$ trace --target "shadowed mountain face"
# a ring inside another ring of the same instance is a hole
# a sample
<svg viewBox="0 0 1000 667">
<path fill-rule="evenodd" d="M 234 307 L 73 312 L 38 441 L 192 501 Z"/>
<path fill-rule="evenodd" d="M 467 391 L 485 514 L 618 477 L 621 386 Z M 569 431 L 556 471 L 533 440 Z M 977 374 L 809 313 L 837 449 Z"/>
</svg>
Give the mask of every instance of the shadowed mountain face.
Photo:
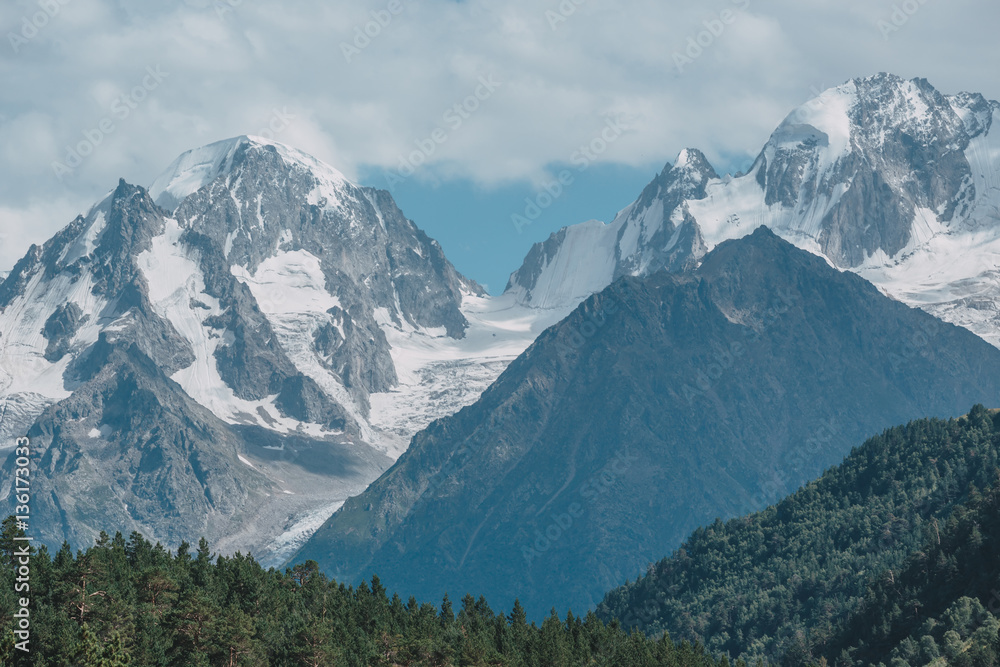
<svg viewBox="0 0 1000 667">
<path fill-rule="evenodd" d="M 674 641 L 700 642 L 710 653 L 753 664 L 762 659 L 773 665 L 817 665 L 824 656 L 829 665 L 909 664 L 996 665 L 1000 622 L 984 613 L 983 606 L 1000 613 L 1000 561 L 995 557 L 1000 538 L 1000 414 L 977 405 L 958 420 L 922 419 L 891 428 L 854 449 L 844 462 L 761 512 L 697 528 L 678 549 L 630 583 L 610 591 L 596 612 L 605 622 L 617 617 L 623 626 L 656 637 L 667 631 Z M 951 640 L 950 661 L 938 663 L 922 647 L 934 646 L 957 629 L 962 641 Z"/>
<path fill-rule="evenodd" d="M 102 526 L 154 534 L 171 545 L 195 535 L 223 535 L 252 517 L 273 486 L 264 475 L 238 461 L 245 447 L 217 418 L 186 396 L 135 344 L 118 345 L 101 342 L 89 354 L 94 374 L 75 391 L 72 397 L 47 409 L 27 434 L 39 456 L 32 515 L 38 536 L 51 545 L 67 539 L 73 545 L 88 545 Z"/>
<path fill-rule="evenodd" d="M 599 602 L 604 591 L 640 573 L 679 544 L 695 526 L 762 507 L 837 462 L 871 433 L 918 416 L 959 414 L 976 401 L 994 403 L 1000 394 L 1000 352 L 972 334 L 888 298 L 855 274 L 840 272 L 762 228 L 750 236 L 721 244 L 691 273 L 679 276 L 661 272 L 643 279 L 625 278 L 586 300 L 568 319 L 546 331 L 475 404 L 419 433 L 399 461 L 361 496 L 349 500 L 294 557 L 316 559 L 329 574 L 355 582 L 375 572 L 389 588 L 426 598 L 481 590 L 494 605 L 509 608 L 518 596 L 532 617 L 539 618 L 553 606 L 581 611 Z"/>
</svg>

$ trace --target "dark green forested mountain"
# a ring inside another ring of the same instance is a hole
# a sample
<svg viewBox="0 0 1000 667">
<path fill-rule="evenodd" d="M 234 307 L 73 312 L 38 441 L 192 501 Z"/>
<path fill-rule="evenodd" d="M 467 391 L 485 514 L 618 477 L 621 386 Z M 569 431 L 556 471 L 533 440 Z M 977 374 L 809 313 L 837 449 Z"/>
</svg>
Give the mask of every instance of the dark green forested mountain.
<svg viewBox="0 0 1000 667">
<path fill-rule="evenodd" d="M 391 589 L 429 599 L 475 591 L 502 608 L 519 598 L 531 618 L 541 620 L 552 606 L 581 612 L 599 603 L 607 591 L 675 549 L 699 525 L 761 509 L 816 477 L 872 434 L 915 418 L 958 416 L 976 402 L 993 402 L 1000 393 L 1000 352 L 972 334 L 888 298 L 860 277 L 830 268 L 823 259 L 795 248 L 762 227 L 746 238 L 719 244 L 691 274 L 625 278 L 586 300 L 570 317 L 543 333 L 474 404 L 418 433 L 396 464 L 362 494 L 351 499 L 316 532 L 294 560 L 314 559 L 329 575 L 355 584 L 377 573 Z"/>
<path fill-rule="evenodd" d="M 594 616 L 558 618 L 554 613 L 539 625 L 527 622 L 523 608 L 516 604 L 509 615 L 494 613 L 482 598 L 465 597 L 455 608 L 447 598 L 438 606 L 389 596 L 377 579 L 353 588 L 328 580 L 312 561 L 285 571 L 265 570 L 249 556 L 213 557 L 204 539 L 194 554 L 185 543 L 173 554 L 133 533 L 130 539 L 102 535 L 95 546 L 74 555 L 67 544 L 51 558 L 44 548 L 31 560 L 31 653 L 16 651 L 12 629 L 15 606 L 12 562 L 17 531 L 12 518 L 4 521 L 0 550 L 0 665 L 106 667 L 293 666 L 334 667 L 501 665 L 535 667 L 583 665 L 654 667 L 723 667 L 697 646 L 683 642 L 675 646 L 667 637 L 653 642 L 640 633 L 625 634 L 616 624 L 605 625 Z"/>
<path fill-rule="evenodd" d="M 997 664 L 1000 603 L 1000 522 L 998 453 L 1000 449 L 1000 416 L 978 406 L 959 420 L 921 420 L 888 430 L 859 447 L 840 465 L 786 499 L 762 512 L 697 530 L 673 555 L 650 567 L 648 574 L 609 593 L 596 612 L 604 619 L 617 618 L 654 636 L 666 630 L 672 637 L 703 641 L 711 651 L 751 657 L 762 656 L 791 665 L 809 664 L 822 658 L 839 665 Z"/>
<path fill-rule="evenodd" d="M 1000 512 L 1000 484 L 995 483 L 984 495 L 973 489 L 968 503 L 957 506 L 946 525 L 929 537 L 924 547 L 912 554 L 900 571 L 886 570 L 872 582 L 861 605 L 830 639 L 815 648 L 815 652 L 837 657 L 836 665 L 871 664 L 881 661 L 894 666 L 942 665 L 983 666 L 1000 664 Z"/>
<path fill-rule="evenodd" d="M 966 417 L 945 421 L 930 418 L 889 430 L 856 449 L 843 464 L 766 511 L 696 531 L 677 553 L 653 567 L 645 577 L 609 593 L 597 613 L 559 618 L 554 611 L 540 624 L 531 623 L 518 603 L 509 615 L 495 613 L 483 598 L 466 595 L 456 609 L 446 597 L 439 606 L 390 596 L 377 577 L 354 588 L 327 579 L 312 560 L 282 572 L 264 569 L 249 556 L 214 557 L 203 539 L 194 554 L 186 543 L 174 554 L 134 533 L 130 538 L 101 536 L 93 548 L 74 554 L 66 544 L 52 558 L 44 547 L 32 560 L 31 590 L 32 654 L 25 656 L 14 650 L 13 538 L 21 533 L 6 519 L 0 540 L 0 665 L 48 665 L 118 667 L 126 665 L 518 665 L 538 667 L 581 665 L 701 665 L 758 664 L 916 667 L 920 665 L 975 667 L 1000 664 L 1000 416 L 975 406 Z"/>
</svg>

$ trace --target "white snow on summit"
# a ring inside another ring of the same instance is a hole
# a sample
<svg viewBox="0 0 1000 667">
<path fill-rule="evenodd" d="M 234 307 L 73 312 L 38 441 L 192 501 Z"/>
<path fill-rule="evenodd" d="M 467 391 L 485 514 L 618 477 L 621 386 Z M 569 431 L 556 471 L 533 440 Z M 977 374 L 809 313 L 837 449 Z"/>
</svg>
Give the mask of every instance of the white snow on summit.
<svg viewBox="0 0 1000 667">
<path fill-rule="evenodd" d="M 320 184 L 310 203 L 317 203 L 322 199 L 336 201 L 335 193 L 339 184 L 349 182 L 343 174 L 334 168 L 301 151 L 265 138 L 249 135 L 241 136 L 217 142 L 185 152 L 174 161 L 163 173 L 154 180 L 148 190 L 155 203 L 165 209 L 172 211 L 187 197 L 221 176 L 228 174 L 232 168 L 234 155 L 241 146 L 251 144 L 274 147 L 284 160 L 291 165 L 298 165 L 311 171 Z"/>
<path fill-rule="evenodd" d="M 526 288 L 515 283 L 506 293 L 514 296 L 517 302 L 542 310 L 554 309 L 563 310 L 608 285 L 612 280 L 616 264 L 615 245 L 620 225 L 612 224 L 608 225 L 598 220 L 592 220 L 560 230 L 565 237 L 554 257 L 547 257 L 541 272 L 532 286 L 530 295 Z"/>
<path fill-rule="evenodd" d="M 831 88 L 790 113 L 772 135 L 749 174 L 709 179 L 703 198 L 687 199 L 671 211 L 663 211 L 663 192 L 652 202 L 641 197 L 606 226 L 594 220 L 562 229 L 546 246 L 546 256 L 531 284 L 519 284 L 515 273 L 508 293 L 526 305 L 539 308 L 570 307 L 612 282 L 614 261 L 630 268 L 632 275 L 646 274 L 650 238 L 663 225 L 664 213 L 677 226 L 687 213 L 695 221 L 707 252 L 723 241 L 742 237 L 765 225 L 784 239 L 839 266 L 823 252 L 824 221 L 848 193 L 857 174 L 844 173 L 843 165 L 857 151 L 865 150 L 879 160 L 892 130 L 934 144 L 938 132 L 956 129 L 945 108 L 932 109 L 927 100 L 941 99 L 926 91 L 926 83 L 881 75 Z M 962 94 L 944 98 L 973 139 L 964 152 L 972 173 L 954 199 L 958 204 L 951 220 L 915 201 L 906 245 L 890 256 L 881 249 L 865 254 L 860 264 L 848 267 L 898 299 L 970 330 L 1000 347 L 1000 108 L 995 102 L 984 106 L 978 96 Z M 790 180 L 799 190 L 788 194 L 795 205 L 767 201 L 761 171 L 776 164 L 795 172 Z M 879 95 L 876 103 L 869 99 L 868 121 L 856 126 L 850 114 L 861 101 L 859 85 L 867 86 Z M 914 174 L 900 173 L 891 164 L 883 175 L 892 186 L 905 192 Z M 673 168 L 689 167 L 690 151 L 681 151 Z"/>
<path fill-rule="evenodd" d="M 109 323 L 101 317 L 108 301 L 92 293 L 93 278 L 87 271 L 78 278 L 62 273 L 49 279 L 40 271 L 33 274 L 24 288 L 5 309 L 0 320 L 0 447 L 10 446 L 14 436 L 23 434 L 38 415 L 50 404 L 70 396 L 71 392 L 62 377 L 73 356 L 68 354 L 57 361 L 46 360 L 47 341 L 43 333 L 44 325 L 60 306 L 72 303 L 80 309 L 82 323 L 71 340 L 70 347 L 78 349 L 96 342 L 103 326 Z M 106 199 L 92 208 L 85 219 L 84 228 L 77 240 L 68 246 L 63 255 L 81 256 L 92 252 L 95 240 L 104 228 L 107 203 Z"/>
<path fill-rule="evenodd" d="M 805 141 L 815 141 L 826 149 L 820 153 L 822 160 L 817 166 L 820 173 L 827 171 L 835 162 L 851 151 L 851 122 L 848 114 L 857 101 L 857 87 L 853 81 L 838 87 L 830 89 L 792 111 L 785 119 L 773 134 L 764 152 L 769 163 L 773 161 L 776 150 L 783 149 L 795 149 Z"/>
</svg>

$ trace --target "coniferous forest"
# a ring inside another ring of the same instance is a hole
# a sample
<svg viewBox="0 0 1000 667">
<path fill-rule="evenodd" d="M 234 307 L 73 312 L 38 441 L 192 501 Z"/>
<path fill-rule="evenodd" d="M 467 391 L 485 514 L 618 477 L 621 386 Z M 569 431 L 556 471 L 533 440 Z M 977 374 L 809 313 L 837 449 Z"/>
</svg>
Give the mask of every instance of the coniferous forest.
<svg viewBox="0 0 1000 667">
<path fill-rule="evenodd" d="M 785 665 L 986 666 L 1000 664 L 1000 416 L 977 405 L 961 420 L 919 420 L 875 436 L 813 484 L 760 513 L 697 530 L 675 554 L 652 567 L 647 575 L 610 593 L 594 614 L 558 616 L 555 609 L 541 624 L 529 623 L 519 603 L 508 614 L 493 611 L 484 598 L 467 595 L 455 604 L 447 597 L 439 604 L 404 600 L 384 588 L 377 577 L 354 588 L 328 579 L 312 560 L 283 571 L 262 568 L 250 555 L 216 556 L 203 538 L 195 550 L 186 542 L 174 553 L 133 533 L 130 537 L 101 535 L 93 547 L 74 554 L 66 544 L 52 556 L 44 546 L 33 555 L 31 585 L 32 651 L 28 656 L 16 651 L 13 631 L 15 538 L 22 534 L 12 516 L 4 521 L 0 547 L 4 580 L 0 595 L 2 665 L 367 665 L 509 665 L 513 666 L 778 664 Z"/>
<path fill-rule="evenodd" d="M 1000 665 L 1000 466 L 1000 415 L 976 405 L 967 416 L 956 420 L 921 420 L 889 430 L 854 450 L 844 463 L 779 503 L 759 513 L 697 530 L 672 556 L 651 567 L 647 575 L 608 594 L 597 613 L 603 618 L 619 618 L 627 628 L 639 627 L 651 636 L 663 634 L 703 642 L 710 652 L 791 665 L 821 664 L 852 665 Z"/>
<path fill-rule="evenodd" d="M 214 557 L 204 539 L 194 551 L 185 543 L 174 554 L 140 536 L 102 535 L 93 548 L 74 554 L 66 545 L 51 557 L 44 547 L 32 558 L 31 595 L 31 653 L 26 656 L 15 650 L 11 616 L 15 608 L 12 557 L 17 529 L 12 519 L 5 520 L 2 542 L 3 576 L 0 617 L 3 629 L 0 662 L 4 665 L 107 667 L 174 665 L 188 667 L 215 665 L 332 666 L 482 665 L 543 666 L 596 665 L 706 667 L 721 664 L 687 641 L 676 645 L 667 637 L 651 640 L 637 631 L 626 633 L 616 623 L 604 624 L 594 615 L 558 617 L 555 612 L 540 625 L 528 623 L 519 604 L 508 614 L 494 612 L 483 599 L 467 596 L 454 605 L 447 597 L 438 605 L 391 597 L 376 579 L 353 588 L 329 580 L 311 561 L 282 572 L 264 569 L 250 556 Z"/>
</svg>

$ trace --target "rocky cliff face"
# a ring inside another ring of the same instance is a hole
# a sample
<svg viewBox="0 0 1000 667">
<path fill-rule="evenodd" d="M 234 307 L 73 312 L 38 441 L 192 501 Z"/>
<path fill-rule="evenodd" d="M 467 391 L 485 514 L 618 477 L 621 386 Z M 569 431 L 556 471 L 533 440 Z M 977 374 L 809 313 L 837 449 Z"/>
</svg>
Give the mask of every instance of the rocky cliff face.
<svg viewBox="0 0 1000 667">
<path fill-rule="evenodd" d="M 825 93 L 791 113 L 771 137 L 750 173 L 763 185 L 764 205 L 782 210 L 813 210 L 820 214 L 816 230 L 791 217 L 783 228 L 813 236 L 821 251 L 837 265 L 846 268 L 860 267 L 873 256 L 896 257 L 921 235 L 921 215 L 946 228 L 968 215 L 978 195 L 968 150 L 975 139 L 990 132 L 995 105 L 979 95 L 944 96 L 923 79 L 907 81 L 885 74 L 848 83 Z"/>
<path fill-rule="evenodd" d="M 164 206 L 180 201 L 173 214 L 200 247 L 217 249 L 218 255 L 202 254 L 206 275 L 235 273 L 248 286 L 266 315 L 275 315 L 284 328 L 277 335 L 288 345 L 302 346 L 323 358 L 325 368 L 347 390 L 363 417 L 368 413 L 368 394 L 389 391 L 398 381 L 380 320 L 422 329 L 442 328 L 449 337 L 462 338 L 468 323 L 461 310 L 463 294 L 484 295 L 479 286 L 459 275 L 445 258 L 440 247 L 403 216 L 387 192 L 356 186 L 331 168 L 289 147 L 242 138 L 186 153 L 151 186 L 151 194 Z M 288 295 L 277 294 L 269 287 L 287 288 L 285 277 L 297 274 L 312 282 L 309 286 L 329 302 L 325 312 L 315 312 L 314 303 L 287 304 Z M 239 364 L 225 362 L 225 369 Z M 289 311 L 296 304 L 300 312 Z"/>
<path fill-rule="evenodd" d="M 403 216 L 387 193 L 354 185 L 331 168 L 298 151 L 262 140 L 241 137 L 183 154 L 148 190 L 123 182 L 85 216 L 76 219 L 42 247 L 32 247 L 0 287 L 0 435 L 32 434 L 39 462 L 37 527 L 46 542 L 85 546 L 100 529 L 138 530 L 168 543 L 205 534 L 222 545 L 264 555 L 293 546 L 351 493 L 357 493 L 391 463 L 405 434 L 391 433 L 388 445 L 372 422 L 371 395 L 398 390 L 398 355 L 386 335 L 409 335 L 425 346 L 461 346 L 471 325 L 463 309 L 465 299 L 482 300 L 482 289 L 453 270 L 439 246 Z"/>
<path fill-rule="evenodd" d="M 561 308 L 574 304 L 622 276 L 648 275 L 660 270 L 679 272 L 693 268 L 706 249 L 696 222 L 680 208 L 686 200 L 704 198 L 706 184 L 719 177 L 700 151 L 686 150 L 644 189 L 638 200 L 621 212 L 610 226 L 594 221 L 562 229 L 531 249 L 520 269 L 511 276 L 505 291 L 527 306 L 544 309 Z"/>
<path fill-rule="evenodd" d="M 835 463 L 871 433 L 920 415 L 956 415 L 978 400 L 995 401 L 1000 391 L 1000 352 L 969 332 L 885 297 L 869 283 L 787 243 L 763 228 L 748 237 L 719 244 L 694 271 L 679 275 L 661 271 L 644 278 L 624 277 L 586 300 L 564 321 L 544 333 L 474 404 L 422 431 L 399 461 L 359 497 L 350 499 L 307 543 L 294 560 L 315 559 L 333 576 L 355 582 L 376 572 L 388 587 L 427 599 L 481 590 L 495 607 L 510 608 L 516 596 L 536 620 L 553 606 L 581 611 L 599 602 L 605 590 L 643 572 L 646 565 L 671 552 L 694 527 L 764 506 Z"/>
<path fill-rule="evenodd" d="M 943 95 L 922 78 L 909 81 L 883 73 L 834 88 L 792 111 L 772 135 L 747 174 L 719 177 L 699 152 L 689 148 L 608 226 L 593 221 L 565 229 L 531 251 L 521 269 L 513 275 L 507 290 L 523 304 L 543 308 L 575 303 L 624 275 L 648 275 L 657 269 L 686 270 L 721 241 L 741 237 L 765 225 L 788 241 L 827 258 L 835 266 L 857 272 L 899 299 L 967 328 L 1000 346 L 1000 282 L 992 258 L 1000 247 L 1000 133 L 994 126 L 1000 105 L 977 94 Z"/>
</svg>

